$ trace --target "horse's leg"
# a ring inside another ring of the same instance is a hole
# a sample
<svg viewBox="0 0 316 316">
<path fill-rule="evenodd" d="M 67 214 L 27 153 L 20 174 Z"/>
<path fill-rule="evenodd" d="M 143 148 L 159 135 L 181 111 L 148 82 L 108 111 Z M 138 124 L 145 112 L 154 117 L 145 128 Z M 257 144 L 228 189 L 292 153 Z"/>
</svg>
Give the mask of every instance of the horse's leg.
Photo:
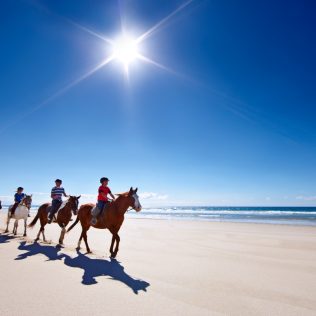
<svg viewBox="0 0 316 316">
<path fill-rule="evenodd" d="M 116 244 L 113 254 L 111 252 L 111 257 L 114 258 L 115 258 L 118 252 L 119 248 L 120 238 L 118 234 L 119 233 L 116 233 L 112 236 L 115 238 Z"/>
<path fill-rule="evenodd" d="M 41 228 L 43 239 L 44 242 L 46 242 L 46 240 L 44 232 L 45 228 L 44 230 L 44 224 Z"/>
<path fill-rule="evenodd" d="M 91 251 L 88 244 L 87 239 L 87 231 L 89 228 L 87 229 L 83 229 L 83 232 L 82 232 L 84 240 L 86 247 L 87 253 L 91 253 Z"/>
<path fill-rule="evenodd" d="M 26 231 L 27 229 L 27 218 L 25 218 L 24 221 L 24 235 L 22 236 L 26 237 L 27 235 Z"/>
<path fill-rule="evenodd" d="M 81 243 L 83 236 L 83 230 L 78 241 L 77 250 L 81 249 L 80 248 Z"/>
<path fill-rule="evenodd" d="M 37 242 L 39 240 L 41 231 L 42 231 L 42 228 L 40 228 L 36 238 L 34 241 Z"/>
<path fill-rule="evenodd" d="M 35 240 L 36 243 L 40 238 L 40 234 L 42 233 L 44 243 L 45 242 L 46 242 L 45 236 L 44 233 L 44 228 L 47 222 L 45 222 L 41 216 L 40 219 L 40 225 L 41 223 L 40 229 Z"/>
<path fill-rule="evenodd" d="M 62 245 L 63 244 L 63 240 L 66 232 L 66 229 L 64 225 L 63 224 L 62 228 L 59 240 L 59 244 Z"/>
<path fill-rule="evenodd" d="M 13 233 L 14 235 L 18 235 L 17 234 L 18 220 L 16 219 L 14 224 Z"/>
<path fill-rule="evenodd" d="M 114 244 L 115 240 L 115 237 L 113 233 L 112 234 L 112 239 L 110 249 L 111 257 L 112 257 L 114 252 L 113 251 Z"/>
<path fill-rule="evenodd" d="M 7 226 L 5 232 L 6 234 L 9 230 L 8 229 L 11 217 L 10 216 L 8 211 L 7 224 Z"/>
</svg>

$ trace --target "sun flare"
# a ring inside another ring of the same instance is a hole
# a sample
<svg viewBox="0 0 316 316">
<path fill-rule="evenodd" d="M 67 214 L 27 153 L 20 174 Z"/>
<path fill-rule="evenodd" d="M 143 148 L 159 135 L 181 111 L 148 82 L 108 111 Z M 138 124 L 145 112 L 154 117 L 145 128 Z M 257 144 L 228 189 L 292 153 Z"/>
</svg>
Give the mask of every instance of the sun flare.
<svg viewBox="0 0 316 316">
<path fill-rule="evenodd" d="M 114 41 L 113 46 L 113 58 L 121 62 L 125 65 L 127 66 L 138 58 L 139 54 L 137 40 L 127 36 L 123 36 Z"/>
</svg>

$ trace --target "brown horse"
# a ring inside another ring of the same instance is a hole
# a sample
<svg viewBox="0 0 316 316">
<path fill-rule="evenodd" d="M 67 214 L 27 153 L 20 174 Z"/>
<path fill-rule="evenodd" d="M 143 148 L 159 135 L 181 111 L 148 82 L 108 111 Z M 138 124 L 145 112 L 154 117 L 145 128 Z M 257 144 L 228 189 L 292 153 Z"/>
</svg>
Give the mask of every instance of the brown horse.
<svg viewBox="0 0 316 316">
<path fill-rule="evenodd" d="M 77 196 L 70 196 L 66 203 L 62 205 L 58 212 L 56 220 L 57 224 L 62 228 L 59 240 L 59 244 L 62 245 L 63 243 L 64 236 L 66 232 L 66 228 L 65 228 L 68 224 L 72 216 L 71 212 L 76 215 L 78 208 L 79 200 L 80 196 L 76 197 Z M 41 226 L 35 241 L 39 241 L 40 233 L 42 233 L 44 242 L 46 241 L 44 233 L 44 228 L 48 221 L 48 208 L 50 207 L 50 203 L 45 203 L 39 207 L 38 211 L 35 217 L 32 222 L 27 227 L 33 227 L 40 218 Z"/>
<path fill-rule="evenodd" d="M 129 192 L 121 194 L 118 194 L 118 198 L 110 204 L 102 214 L 103 215 L 99 216 L 95 225 L 91 224 L 93 204 L 85 204 L 80 207 L 76 221 L 71 225 L 67 231 L 68 233 L 79 221 L 81 222 L 82 230 L 78 243 L 78 249 L 80 249 L 81 240 L 83 238 L 86 246 L 87 252 L 91 253 L 87 240 L 87 232 L 91 226 L 95 228 L 102 229 L 109 229 L 112 234 L 112 240 L 110 248 L 111 258 L 115 258 L 119 249 L 119 245 L 120 239 L 118 232 L 124 220 L 124 215 L 130 206 L 138 212 L 141 210 L 141 206 L 139 202 L 138 196 L 136 193 L 137 189 L 130 188 Z M 113 250 L 115 241 L 116 243 L 115 249 Z"/>
</svg>

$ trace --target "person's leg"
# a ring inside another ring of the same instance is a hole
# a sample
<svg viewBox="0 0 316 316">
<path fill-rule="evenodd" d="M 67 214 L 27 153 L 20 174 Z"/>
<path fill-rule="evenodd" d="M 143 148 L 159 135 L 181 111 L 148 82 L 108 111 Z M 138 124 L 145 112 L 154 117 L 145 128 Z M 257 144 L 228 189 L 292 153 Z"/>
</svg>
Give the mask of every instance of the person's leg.
<svg viewBox="0 0 316 316">
<path fill-rule="evenodd" d="M 16 209 L 19 204 L 17 201 L 16 204 L 15 202 L 10 211 L 11 213 L 11 217 L 13 217 Z"/>
<path fill-rule="evenodd" d="M 92 218 L 90 223 L 92 224 L 90 225 L 95 225 L 97 222 L 97 217 L 101 214 L 104 207 L 104 203 L 106 202 L 99 200 L 98 201 L 96 207 L 99 210 L 95 210 L 92 215 Z"/>
<path fill-rule="evenodd" d="M 57 200 L 53 200 L 52 202 L 51 211 L 50 209 L 49 219 L 48 223 L 51 223 L 54 215 L 57 211 L 61 205 L 62 203 L 61 201 Z"/>
<path fill-rule="evenodd" d="M 106 202 L 104 201 L 98 201 L 97 206 L 100 211 L 99 214 L 101 214 L 104 208 Z"/>
<path fill-rule="evenodd" d="M 107 201 L 103 203 L 105 204 L 104 205 L 100 214 L 100 215 L 104 213 L 108 207 L 110 203 L 111 202 Z"/>
</svg>

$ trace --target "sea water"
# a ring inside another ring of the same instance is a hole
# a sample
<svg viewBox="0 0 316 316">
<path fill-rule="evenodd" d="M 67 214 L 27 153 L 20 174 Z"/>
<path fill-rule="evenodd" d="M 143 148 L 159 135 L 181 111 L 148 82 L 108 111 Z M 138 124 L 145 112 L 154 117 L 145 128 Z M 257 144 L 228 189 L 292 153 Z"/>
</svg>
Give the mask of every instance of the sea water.
<svg viewBox="0 0 316 316">
<path fill-rule="evenodd" d="M 216 221 L 217 222 L 239 222 L 260 223 L 277 224 L 300 225 L 316 226 L 316 207 L 212 207 L 208 206 L 204 207 L 193 206 L 191 207 L 171 207 L 143 208 L 142 211 L 137 213 L 133 210 L 129 211 L 126 216 L 129 218 L 148 218 L 152 219 L 183 220 Z M 31 214 L 33 215 L 37 212 L 38 206 L 34 204 L 31 209 Z M 7 207 L 3 206 L 2 212 L 7 212 Z"/>
<path fill-rule="evenodd" d="M 220 221 L 235 222 L 264 223 L 273 224 L 282 224 L 301 225 L 316 226 L 316 207 L 208 207 L 201 207 L 193 206 L 191 207 L 180 207 L 158 208 L 144 208 L 141 212 L 136 213 L 132 211 L 128 213 L 128 216 L 142 218 L 169 219 L 196 220 L 222 222 Z"/>
</svg>

